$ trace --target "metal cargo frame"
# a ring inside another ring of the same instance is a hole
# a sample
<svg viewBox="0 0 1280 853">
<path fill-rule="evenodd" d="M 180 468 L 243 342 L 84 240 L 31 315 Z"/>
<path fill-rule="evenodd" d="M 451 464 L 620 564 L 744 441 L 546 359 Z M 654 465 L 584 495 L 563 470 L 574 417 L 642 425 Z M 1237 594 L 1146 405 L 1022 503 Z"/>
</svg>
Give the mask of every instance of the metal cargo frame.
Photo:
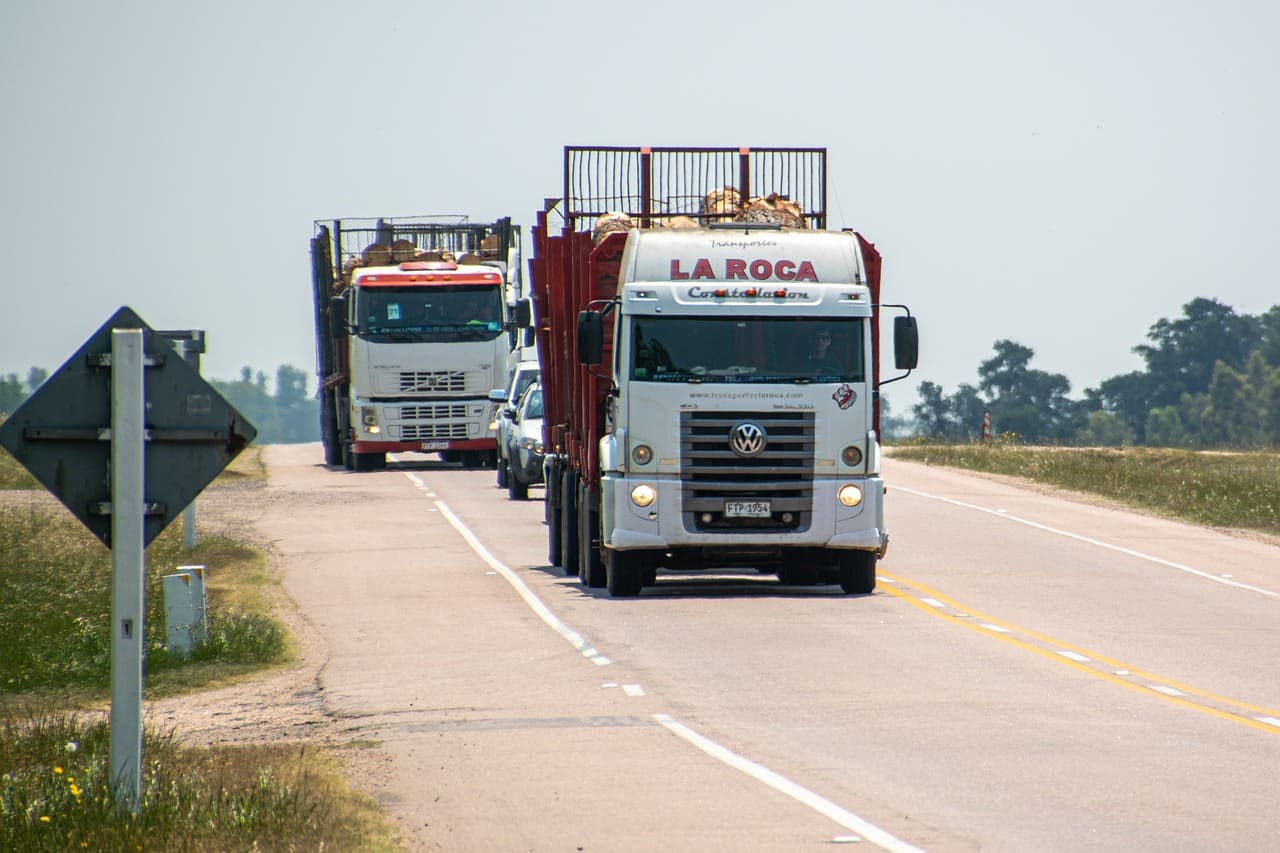
<svg viewBox="0 0 1280 853">
<path fill-rule="evenodd" d="M 826 148 L 706 148 L 565 146 L 564 153 L 563 213 L 567 225 L 574 230 L 587 230 L 598 216 L 611 212 L 622 212 L 638 220 L 639 227 L 649 227 L 655 219 L 679 215 L 692 217 L 704 225 L 713 220 L 732 218 L 732 214 L 703 214 L 699 207 L 705 195 L 718 187 L 733 187 L 743 199 L 775 193 L 798 204 L 808 227 L 825 230 L 827 222 Z"/>
<path fill-rule="evenodd" d="M 315 222 L 315 233 L 329 240 L 335 278 L 343 281 L 343 267 L 349 259 L 360 256 L 370 246 L 377 243 L 389 246 L 397 240 L 406 240 L 419 250 L 450 251 L 456 255 L 481 251 L 481 242 L 488 236 L 498 236 L 497 259 L 505 263 L 511 248 L 520 246 L 520 227 L 507 216 L 490 223 L 472 223 L 465 214 L 398 218 L 347 219 Z"/>
</svg>

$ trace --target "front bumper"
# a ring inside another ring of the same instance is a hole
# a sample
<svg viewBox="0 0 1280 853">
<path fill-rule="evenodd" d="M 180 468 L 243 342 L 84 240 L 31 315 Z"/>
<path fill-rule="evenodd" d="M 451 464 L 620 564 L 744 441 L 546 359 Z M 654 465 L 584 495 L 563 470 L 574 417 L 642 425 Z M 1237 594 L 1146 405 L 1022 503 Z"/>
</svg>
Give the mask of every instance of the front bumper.
<svg viewBox="0 0 1280 853">
<path fill-rule="evenodd" d="M 601 499 L 602 525 L 605 545 L 616 550 L 648 549 L 657 550 L 691 547 L 794 547 L 869 550 L 881 553 L 887 548 L 888 534 L 883 515 L 884 483 L 880 477 L 859 477 L 813 481 L 813 503 L 808 525 L 804 530 L 789 531 L 749 529 L 711 532 L 690 530 L 681 507 L 682 483 L 676 479 L 627 477 L 607 474 L 602 478 Z M 850 482 L 861 485 L 864 497 L 856 507 L 845 507 L 836 500 L 839 485 Z M 657 499 L 648 507 L 639 507 L 630 500 L 631 488 L 640 483 L 647 483 L 657 491 Z"/>
</svg>

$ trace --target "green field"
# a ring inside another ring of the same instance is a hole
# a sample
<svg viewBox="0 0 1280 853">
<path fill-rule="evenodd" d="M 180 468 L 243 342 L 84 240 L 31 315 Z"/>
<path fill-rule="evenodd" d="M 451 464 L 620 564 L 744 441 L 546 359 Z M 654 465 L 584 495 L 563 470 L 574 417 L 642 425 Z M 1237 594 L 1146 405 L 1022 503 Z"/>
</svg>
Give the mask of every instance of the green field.
<svg viewBox="0 0 1280 853">
<path fill-rule="evenodd" d="M 892 458 L 1015 477 L 1060 488 L 1110 498 L 1137 509 L 1203 525 L 1250 530 L 1280 536 L 1280 453 L 1223 453 L 1144 448 L 1054 448 L 1011 445 L 898 445 L 886 451 Z"/>
</svg>

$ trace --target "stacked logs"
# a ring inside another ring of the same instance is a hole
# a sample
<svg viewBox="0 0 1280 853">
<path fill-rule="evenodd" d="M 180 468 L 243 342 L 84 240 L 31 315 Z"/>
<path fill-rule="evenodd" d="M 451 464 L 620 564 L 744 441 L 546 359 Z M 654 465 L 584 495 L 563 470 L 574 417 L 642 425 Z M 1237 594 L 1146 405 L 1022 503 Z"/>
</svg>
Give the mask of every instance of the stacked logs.
<svg viewBox="0 0 1280 853">
<path fill-rule="evenodd" d="M 750 198 L 743 202 L 738 191 L 734 187 L 725 186 L 712 190 L 701 199 L 697 217 L 681 215 L 653 219 L 653 228 L 697 228 L 711 222 L 724 221 L 773 224 L 789 228 L 807 228 L 801 205 L 776 193 Z M 638 226 L 627 213 L 612 211 L 601 215 L 596 220 L 592 233 L 593 244 L 599 245 L 607 234 L 617 231 L 626 231 Z"/>
<path fill-rule="evenodd" d="M 412 261 L 440 261 L 464 264 L 477 264 L 487 260 L 501 260 L 501 239 L 499 235 L 492 234 L 482 238 L 478 251 L 468 251 L 458 258 L 453 251 L 436 249 L 419 249 L 412 241 L 404 239 L 395 240 L 390 246 L 382 243 L 371 243 L 362 253 L 348 257 L 343 263 L 341 280 L 334 283 L 338 290 L 356 268 L 374 266 L 387 266 Z"/>
</svg>

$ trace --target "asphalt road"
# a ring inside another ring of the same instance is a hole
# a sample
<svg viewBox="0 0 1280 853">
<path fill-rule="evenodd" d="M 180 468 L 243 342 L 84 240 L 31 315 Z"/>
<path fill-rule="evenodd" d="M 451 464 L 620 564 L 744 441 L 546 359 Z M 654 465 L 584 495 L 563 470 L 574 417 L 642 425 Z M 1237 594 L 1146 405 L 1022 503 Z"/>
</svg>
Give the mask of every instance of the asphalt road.
<svg viewBox="0 0 1280 853">
<path fill-rule="evenodd" d="M 322 671 L 326 707 L 357 736 L 379 741 L 390 758 L 387 784 L 375 792 L 413 834 L 414 848 L 459 851 L 814 851 L 851 843 L 862 849 L 953 851 L 1276 851 L 1280 846 L 1280 547 L 912 463 L 888 460 L 890 547 L 875 595 L 847 597 L 835 587 L 786 587 L 755 573 L 661 575 L 638 599 L 613 600 L 549 569 L 540 489 L 526 502 L 510 502 L 489 471 L 464 471 L 410 456 L 384 471 L 359 474 L 324 468 L 317 445 L 268 447 L 269 486 L 278 496 L 260 522 L 286 559 L 286 588 L 325 637 L 330 656 Z"/>
</svg>

